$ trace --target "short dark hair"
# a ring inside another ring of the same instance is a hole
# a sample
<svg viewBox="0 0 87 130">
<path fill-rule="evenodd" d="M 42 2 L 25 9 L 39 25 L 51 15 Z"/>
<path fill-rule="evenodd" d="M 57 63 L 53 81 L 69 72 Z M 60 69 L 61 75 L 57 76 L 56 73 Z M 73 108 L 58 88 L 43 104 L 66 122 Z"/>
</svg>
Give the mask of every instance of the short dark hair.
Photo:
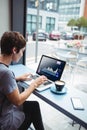
<svg viewBox="0 0 87 130">
<path fill-rule="evenodd" d="M 24 48 L 26 45 L 26 41 L 23 36 L 23 35 L 18 32 L 12 31 L 8 31 L 10 32 L 5 32 L 2 36 L 0 41 L 1 53 L 1 54 L 10 55 L 12 54 L 12 49 L 15 47 L 17 50 L 17 54 L 20 50 L 20 49 Z"/>
</svg>

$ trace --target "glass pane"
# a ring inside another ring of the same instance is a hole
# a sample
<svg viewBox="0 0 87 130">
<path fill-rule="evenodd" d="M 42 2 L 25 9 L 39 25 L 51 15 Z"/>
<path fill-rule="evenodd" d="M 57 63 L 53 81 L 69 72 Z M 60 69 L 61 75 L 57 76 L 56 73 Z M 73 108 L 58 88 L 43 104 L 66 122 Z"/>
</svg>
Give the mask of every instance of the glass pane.
<svg viewBox="0 0 87 130">
<path fill-rule="evenodd" d="M 36 16 L 33 16 L 32 14 L 32 22 L 36 22 Z"/>
<path fill-rule="evenodd" d="M 26 29 L 29 34 L 31 34 L 31 24 L 29 23 L 27 23 L 27 25 Z"/>
<path fill-rule="evenodd" d="M 46 23 L 50 23 L 50 18 L 47 17 L 46 22 Z"/>
<path fill-rule="evenodd" d="M 32 25 L 32 32 L 36 30 L 36 24 L 34 23 L 32 23 L 31 27 Z"/>
<path fill-rule="evenodd" d="M 27 15 L 27 21 L 31 22 L 31 15 Z"/>
<path fill-rule="evenodd" d="M 52 18 L 51 20 L 51 24 L 55 24 L 55 19 Z"/>
<path fill-rule="evenodd" d="M 72 18 L 76 20 L 77 19 L 78 19 L 81 14 L 80 13 L 84 14 L 84 13 L 80 11 L 85 10 L 82 8 L 86 6 L 82 5 L 82 1 L 80 0 L 77 1 L 77 0 L 72 1 L 68 0 L 40 0 L 39 7 L 35 7 L 35 0 L 27 0 L 27 11 L 26 16 L 27 14 L 26 27 L 26 31 L 27 31 L 29 35 L 28 36 L 28 40 L 26 50 L 26 62 L 28 61 L 38 62 L 42 54 L 50 55 L 53 56 L 58 50 L 59 45 L 65 45 L 64 43 L 68 42 L 67 40 L 68 37 L 70 41 L 71 40 L 73 39 L 70 37 L 73 32 L 71 32 L 70 32 L 71 34 L 65 38 L 65 36 L 61 37 L 61 35 L 59 35 L 63 32 L 67 32 L 68 35 L 68 29 L 71 31 L 71 27 L 69 26 L 67 26 L 67 24 Z M 56 29 L 58 33 L 56 37 L 53 32 L 53 35 L 51 32 L 55 31 Z M 45 34 L 43 38 L 42 33 Z M 37 18 L 39 18 L 39 21 L 37 21 Z M 39 33 L 39 38 L 37 34 L 37 33 Z M 37 39 L 34 38 L 37 37 Z M 84 30 L 86 30 L 85 28 Z M 37 57 L 37 61 L 36 60 Z M 51 37 L 52 36 L 54 37 Z M 57 37 L 58 36 L 60 37 Z M 62 44 L 59 44 L 60 43 Z"/>
</svg>

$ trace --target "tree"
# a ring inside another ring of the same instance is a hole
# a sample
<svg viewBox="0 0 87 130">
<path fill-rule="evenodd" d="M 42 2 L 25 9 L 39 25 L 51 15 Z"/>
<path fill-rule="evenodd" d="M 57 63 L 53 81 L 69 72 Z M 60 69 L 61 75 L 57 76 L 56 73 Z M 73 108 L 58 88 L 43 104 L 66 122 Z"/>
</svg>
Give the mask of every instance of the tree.
<svg viewBox="0 0 87 130">
<path fill-rule="evenodd" d="M 80 32 L 82 27 L 83 30 L 85 28 L 86 30 L 87 26 L 87 18 L 83 17 L 78 18 L 77 20 L 71 19 L 68 23 L 67 25 L 70 26 L 77 26 Z M 78 37 L 79 40 L 80 36 L 82 39 L 83 35 L 82 33 L 81 35 L 79 31 L 79 35 L 78 33 L 76 37 Z"/>
<path fill-rule="evenodd" d="M 75 19 L 71 19 L 68 23 L 67 25 L 70 26 L 76 26 L 76 20 Z"/>
<path fill-rule="evenodd" d="M 85 17 L 81 17 L 77 19 L 78 20 L 72 19 L 70 20 L 67 25 L 70 26 L 77 26 L 79 29 L 79 31 L 81 27 L 87 27 L 87 19 Z"/>
<path fill-rule="evenodd" d="M 68 23 L 67 26 L 71 26 L 71 30 L 73 30 L 73 26 L 76 26 L 76 20 L 75 19 L 71 19 Z"/>
<path fill-rule="evenodd" d="M 76 26 L 80 27 L 78 28 L 80 29 L 82 27 L 87 27 L 87 19 L 84 17 L 79 17 L 81 18 L 77 19 Z"/>
</svg>

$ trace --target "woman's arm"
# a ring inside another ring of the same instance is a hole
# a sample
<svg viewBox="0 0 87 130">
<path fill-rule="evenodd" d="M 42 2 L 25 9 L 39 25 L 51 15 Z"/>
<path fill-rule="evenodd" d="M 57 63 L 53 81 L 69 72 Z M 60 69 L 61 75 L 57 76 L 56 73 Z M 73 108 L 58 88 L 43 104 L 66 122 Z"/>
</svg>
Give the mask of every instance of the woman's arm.
<svg viewBox="0 0 87 130">
<path fill-rule="evenodd" d="M 25 74 L 15 78 L 17 82 L 18 81 L 22 81 L 29 80 L 31 75 L 33 74 L 29 73 L 27 74 Z"/>
<path fill-rule="evenodd" d="M 16 89 L 11 93 L 7 95 L 7 97 L 14 105 L 18 106 L 22 104 L 23 104 L 23 103 L 30 95 L 35 89 L 36 88 L 47 80 L 48 79 L 44 76 L 40 76 L 40 77 L 36 79 L 36 80 L 32 82 L 30 86 L 26 89 L 24 89 L 26 90 L 21 93 L 19 92 L 18 88 Z"/>
</svg>

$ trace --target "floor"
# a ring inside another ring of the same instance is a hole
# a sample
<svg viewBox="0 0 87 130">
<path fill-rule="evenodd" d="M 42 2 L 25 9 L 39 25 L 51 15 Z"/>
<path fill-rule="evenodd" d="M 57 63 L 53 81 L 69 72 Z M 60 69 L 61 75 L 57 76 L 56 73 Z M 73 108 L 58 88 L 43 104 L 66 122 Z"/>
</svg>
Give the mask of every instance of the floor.
<svg viewBox="0 0 87 130">
<path fill-rule="evenodd" d="M 63 114 L 61 113 L 57 110 L 52 107 L 37 97 L 33 94 L 31 94 L 31 96 L 27 99 L 30 100 L 35 100 L 39 101 L 42 115 L 43 120 L 44 124 L 45 130 L 79 130 L 79 126 L 80 128 L 79 124 L 74 124 L 76 125 L 72 126 L 72 120 Z M 84 128 L 82 126 L 80 130 L 87 130 Z M 33 127 L 33 125 L 31 125 L 31 128 L 33 128 L 33 130 L 35 130 Z M 27 129 L 30 130 L 32 129 Z"/>
</svg>

